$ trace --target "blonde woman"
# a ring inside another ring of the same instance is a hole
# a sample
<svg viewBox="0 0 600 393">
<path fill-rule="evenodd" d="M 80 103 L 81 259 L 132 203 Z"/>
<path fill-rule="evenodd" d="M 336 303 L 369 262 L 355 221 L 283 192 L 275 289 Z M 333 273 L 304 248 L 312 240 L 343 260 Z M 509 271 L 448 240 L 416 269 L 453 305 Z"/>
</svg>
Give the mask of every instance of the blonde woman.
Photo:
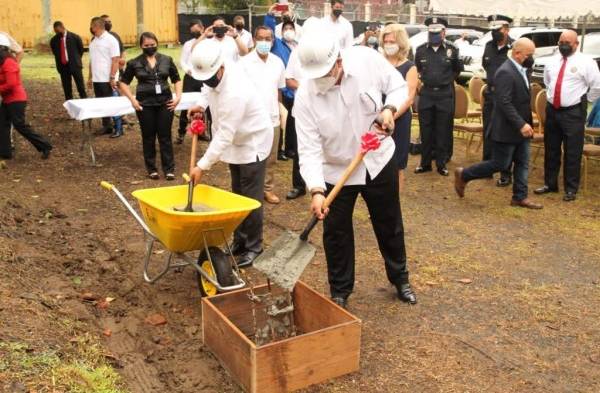
<svg viewBox="0 0 600 393">
<path fill-rule="evenodd" d="M 400 190 L 402 191 L 404 184 L 404 172 L 407 166 L 409 150 L 412 118 L 411 107 L 415 98 L 418 80 L 418 74 L 414 63 L 406 58 L 410 49 L 410 45 L 406 31 L 402 25 L 398 24 L 390 24 L 385 26 L 380 36 L 380 47 L 384 56 L 402 75 L 407 82 L 408 86 L 409 94 L 408 100 L 399 109 L 396 113 L 395 129 L 393 134 L 393 138 L 396 145 L 395 154 L 399 171 L 399 180 Z"/>
</svg>

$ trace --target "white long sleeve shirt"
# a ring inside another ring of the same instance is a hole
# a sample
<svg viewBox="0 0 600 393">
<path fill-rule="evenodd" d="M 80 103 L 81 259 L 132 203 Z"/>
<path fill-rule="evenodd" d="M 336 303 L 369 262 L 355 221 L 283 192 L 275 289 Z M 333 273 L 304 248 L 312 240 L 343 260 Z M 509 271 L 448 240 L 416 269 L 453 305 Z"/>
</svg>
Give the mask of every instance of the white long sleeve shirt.
<svg viewBox="0 0 600 393">
<path fill-rule="evenodd" d="M 354 36 L 352 24 L 343 16 L 341 15 L 335 20 L 333 20 L 331 15 L 327 15 L 322 18 L 323 25 L 338 37 L 341 49 L 349 48 L 349 47 L 353 46 L 354 40 Z"/>
<path fill-rule="evenodd" d="M 212 116 L 212 130 L 213 138 L 203 156 L 196 165 L 203 170 L 209 170 L 217 161 L 221 161 L 232 164 L 245 164 L 264 160 L 269 156 L 273 138 L 273 129 L 270 118 L 261 98 L 254 85 L 249 80 L 245 72 L 238 64 L 226 62 L 223 76 L 218 86 L 214 89 L 204 85 L 201 91 L 201 98 L 198 105 L 204 108 L 210 107 Z"/>
<path fill-rule="evenodd" d="M 190 59 L 193 45 L 196 39 L 192 38 L 184 43 L 181 51 L 180 60 L 180 65 L 185 74 L 189 74 L 191 72 L 192 66 Z"/>
<path fill-rule="evenodd" d="M 280 126 L 279 100 L 279 89 L 285 88 L 285 68 L 281 58 L 271 53 L 269 53 L 265 62 L 259 56 L 256 49 L 240 60 L 239 64 L 243 67 L 249 78 L 254 84 L 257 90 L 260 94 L 269 113 L 274 128 Z"/>
<path fill-rule="evenodd" d="M 576 52 L 567 58 L 561 90 L 561 107 L 567 107 L 579 104 L 583 95 L 587 93 L 587 98 L 591 103 L 600 97 L 600 71 L 595 61 L 589 56 L 580 52 Z M 558 52 L 545 67 L 544 72 L 544 82 L 546 86 L 548 102 L 553 103 L 555 90 L 559 72 L 564 58 Z"/>
<path fill-rule="evenodd" d="M 362 135 L 370 129 L 373 122 L 383 108 L 382 95 L 386 95 L 386 105 L 392 105 L 398 108 L 408 99 L 408 87 L 402 76 L 383 56 L 369 48 L 360 45 L 341 51 L 344 74 L 340 85 L 331 89 L 324 94 L 318 93 L 313 80 L 307 80 L 301 83 L 295 97 L 293 112 L 295 116 L 301 174 L 309 189 L 325 188 L 325 183 L 335 184 L 360 149 Z M 367 170 L 372 179 L 376 177 L 393 156 L 395 146 L 391 136 L 383 140 L 379 149 L 368 153 L 360 165 L 348 180 L 347 185 L 365 185 Z"/>
</svg>

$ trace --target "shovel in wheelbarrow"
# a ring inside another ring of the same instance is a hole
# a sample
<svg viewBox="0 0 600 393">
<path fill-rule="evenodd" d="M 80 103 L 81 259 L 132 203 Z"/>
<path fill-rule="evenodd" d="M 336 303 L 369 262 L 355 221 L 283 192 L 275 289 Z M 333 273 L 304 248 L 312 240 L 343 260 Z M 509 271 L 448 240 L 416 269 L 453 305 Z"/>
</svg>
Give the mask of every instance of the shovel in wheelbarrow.
<svg viewBox="0 0 600 393">
<path fill-rule="evenodd" d="M 270 281 L 286 290 L 291 291 L 308 264 L 313 258 L 316 251 L 315 247 L 308 242 L 308 236 L 319 220 L 314 214 L 299 236 L 291 231 L 287 231 L 276 239 L 269 248 L 254 261 L 253 266 L 268 277 Z M 349 178 L 361 162 L 368 151 L 375 150 L 381 145 L 381 139 L 374 132 L 368 132 L 362 136 L 361 150 L 357 153 L 323 203 L 323 211 L 329 207 Z"/>
</svg>

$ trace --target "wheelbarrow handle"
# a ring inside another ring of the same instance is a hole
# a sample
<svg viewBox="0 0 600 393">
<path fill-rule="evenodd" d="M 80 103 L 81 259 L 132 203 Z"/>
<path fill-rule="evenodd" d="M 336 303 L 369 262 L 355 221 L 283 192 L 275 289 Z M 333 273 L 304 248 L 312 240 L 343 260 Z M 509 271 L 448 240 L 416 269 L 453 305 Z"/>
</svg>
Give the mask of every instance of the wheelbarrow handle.
<svg viewBox="0 0 600 393">
<path fill-rule="evenodd" d="M 101 181 L 100 185 L 104 188 L 108 190 L 113 191 L 115 194 L 133 216 L 146 233 L 153 237 L 155 237 L 154 235 L 144 221 L 135 210 L 127 200 L 122 194 L 114 185 L 110 183 L 105 181 Z"/>
</svg>

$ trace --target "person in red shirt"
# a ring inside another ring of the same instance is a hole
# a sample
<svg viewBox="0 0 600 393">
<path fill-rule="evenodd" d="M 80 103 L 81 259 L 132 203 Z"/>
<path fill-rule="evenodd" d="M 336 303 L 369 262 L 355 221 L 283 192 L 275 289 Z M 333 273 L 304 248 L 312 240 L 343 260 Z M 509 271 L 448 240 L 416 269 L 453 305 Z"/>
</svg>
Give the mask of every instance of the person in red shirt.
<svg viewBox="0 0 600 393">
<path fill-rule="evenodd" d="M 9 134 L 11 125 L 41 153 L 43 159 L 48 159 L 52 146 L 48 140 L 35 132 L 25 119 L 25 110 L 27 103 L 27 96 L 20 77 L 20 67 L 17 61 L 9 51 L 9 41 L 4 35 L 0 35 L 0 94 L 2 98 L 2 103 L 0 109 L 0 157 L 7 159 L 12 158 L 12 153 Z"/>
</svg>

